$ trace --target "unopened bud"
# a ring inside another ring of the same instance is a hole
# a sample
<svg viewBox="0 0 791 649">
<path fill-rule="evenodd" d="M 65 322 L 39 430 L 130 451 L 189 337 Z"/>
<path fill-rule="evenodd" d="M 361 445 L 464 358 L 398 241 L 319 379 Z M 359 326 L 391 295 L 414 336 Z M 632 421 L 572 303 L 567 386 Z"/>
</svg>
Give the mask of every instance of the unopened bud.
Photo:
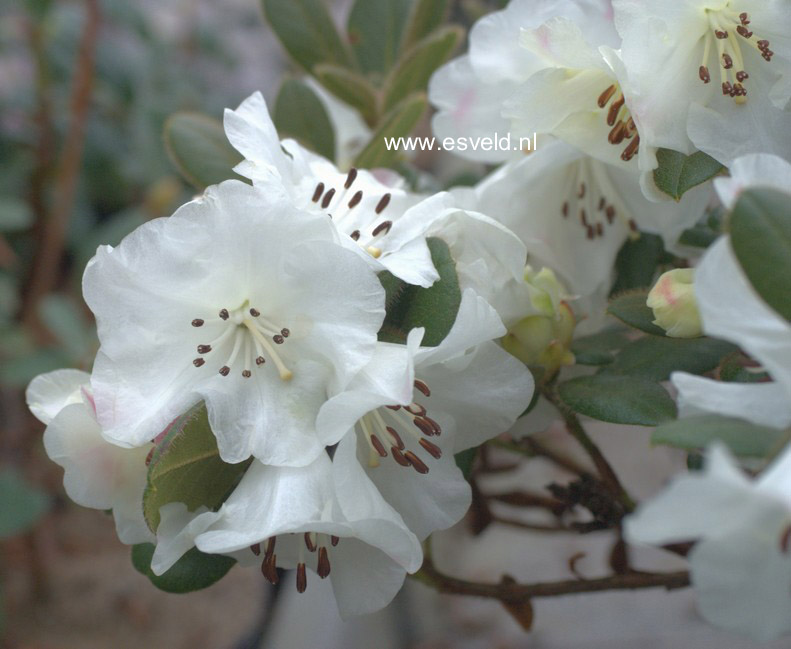
<svg viewBox="0 0 791 649">
<path fill-rule="evenodd" d="M 669 337 L 688 338 L 697 337 L 702 335 L 701 319 L 694 292 L 694 269 L 674 269 L 661 275 L 649 293 L 646 304 L 652 309 L 655 317 L 654 324 L 665 330 Z"/>
<path fill-rule="evenodd" d="M 530 366 L 543 368 L 548 375 L 554 374 L 561 366 L 574 364 L 574 357 L 570 349 L 576 319 L 567 303 L 561 302 L 553 315 L 534 315 L 524 318 L 511 328 L 502 341 L 503 347 L 514 356 Z"/>
</svg>

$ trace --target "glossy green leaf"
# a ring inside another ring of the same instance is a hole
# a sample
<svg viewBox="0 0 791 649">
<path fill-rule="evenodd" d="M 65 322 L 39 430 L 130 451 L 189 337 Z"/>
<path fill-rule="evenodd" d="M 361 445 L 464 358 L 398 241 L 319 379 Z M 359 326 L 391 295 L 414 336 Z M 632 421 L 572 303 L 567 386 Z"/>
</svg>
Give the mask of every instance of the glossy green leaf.
<svg viewBox="0 0 791 649">
<path fill-rule="evenodd" d="M 132 563 L 136 570 L 147 577 L 159 589 L 165 592 L 179 594 L 193 592 L 208 587 L 220 580 L 236 562 L 233 558 L 221 555 L 213 555 L 202 553 L 196 548 L 192 548 L 181 557 L 170 569 L 160 576 L 154 574 L 150 567 L 155 548 L 153 544 L 145 543 L 132 546 Z"/>
<path fill-rule="evenodd" d="M 384 75 L 394 64 L 397 59 L 402 35 L 412 4 L 412 0 L 356 0 L 349 15 L 347 27 L 348 37 L 359 66 L 366 74 Z"/>
<path fill-rule="evenodd" d="M 657 152 L 658 167 L 654 171 L 654 180 L 658 188 L 678 201 L 686 192 L 720 174 L 724 169 L 723 165 L 703 152 L 698 151 L 688 156 L 682 153 L 668 149 L 660 148 Z"/>
<path fill-rule="evenodd" d="M 287 79 L 281 86 L 275 104 L 273 115 L 273 121 L 281 138 L 293 138 L 309 149 L 330 160 L 335 160 L 335 139 L 333 126 L 321 101 L 313 90 L 302 81 L 295 79 Z"/>
<path fill-rule="evenodd" d="M 384 110 L 387 111 L 413 92 L 426 90 L 429 79 L 435 70 L 448 60 L 463 35 L 463 31 L 459 27 L 448 26 L 432 34 L 412 47 L 409 51 L 405 53 L 386 80 L 384 91 Z"/>
<path fill-rule="evenodd" d="M 466 479 L 468 479 L 471 475 L 478 449 L 477 446 L 473 448 L 470 448 L 455 454 L 454 458 L 457 465 Z"/>
<path fill-rule="evenodd" d="M 616 279 L 611 294 L 616 295 L 628 290 L 641 289 L 649 289 L 652 285 L 659 264 L 664 254 L 664 247 L 661 237 L 646 233 L 641 233 L 637 239 L 628 239 L 620 249 L 615 261 Z"/>
<path fill-rule="evenodd" d="M 427 107 L 427 101 L 424 93 L 416 93 L 405 100 L 393 109 L 383 118 L 379 127 L 373 135 L 366 146 L 357 156 L 355 163 L 356 167 L 369 169 L 379 167 L 386 167 L 404 156 L 404 151 L 395 147 L 388 149 L 385 139 L 403 137 L 408 135 L 417 124 L 423 115 Z"/>
<path fill-rule="evenodd" d="M 212 118 L 198 113 L 180 112 L 174 114 L 166 121 L 164 129 L 164 139 L 167 151 L 172 162 L 187 181 L 200 190 L 228 179 L 239 178 L 232 170 L 243 158 L 231 145 L 226 138 L 221 122 Z"/>
<path fill-rule="evenodd" d="M 788 193 L 766 188 L 746 190 L 742 193 L 731 214 L 730 221 L 731 244 L 738 260 L 751 283 L 767 304 L 787 320 L 791 321 L 791 197 Z"/>
<path fill-rule="evenodd" d="M 26 479 L 15 470 L 8 468 L 0 469 L 0 524 L 0 539 L 23 533 L 32 527 L 41 516 L 47 512 L 51 504 L 49 497 L 44 492 L 30 484 Z"/>
<path fill-rule="evenodd" d="M 627 325 L 634 328 L 656 336 L 665 336 L 664 330 L 653 323 L 655 318 L 653 312 L 646 304 L 647 292 L 639 291 L 637 292 L 629 292 L 615 297 L 610 300 L 607 311 Z"/>
<path fill-rule="evenodd" d="M 409 331 L 416 327 L 422 327 L 426 329 L 422 344 L 426 346 L 436 346 L 444 339 L 454 324 L 461 300 L 461 292 L 453 258 L 447 244 L 441 239 L 432 237 L 427 239 L 433 262 L 440 277 L 432 286 L 427 288 L 411 285 L 406 285 L 400 289 L 398 296 L 387 310 L 386 318 L 379 336 L 381 340 L 389 342 L 404 342 Z"/>
<path fill-rule="evenodd" d="M 160 518 L 159 510 L 165 503 L 180 502 L 186 504 L 188 510 L 193 511 L 202 506 L 214 511 L 221 505 L 245 473 L 251 460 L 235 464 L 226 463 L 220 458 L 215 436 L 210 429 L 205 405 L 201 403 L 174 421 L 166 434 L 157 444 L 149 464 L 147 485 L 143 497 L 143 509 L 146 520 L 151 530 L 156 531 Z"/>
<path fill-rule="evenodd" d="M 703 337 L 691 339 L 651 336 L 646 336 L 624 346 L 617 355 L 614 361 L 602 371 L 607 373 L 637 376 L 656 381 L 667 380 L 673 371 L 682 371 L 694 374 L 703 374 L 716 368 L 725 356 L 734 352 L 737 348 L 730 343 L 720 340 Z"/>
<path fill-rule="evenodd" d="M 651 438 L 653 444 L 671 446 L 691 451 L 705 448 L 715 440 L 726 444 L 733 453 L 739 456 L 764 458 L 776 453 L 789 439 L 789 432 L 763 426 L 735 418 L 731 418 L 714 415 L 701 415 L 668 422 L 656 428 Z"/>
<path fill-rule="evenodd" d="M 639 377 L 597 374 L 598 375 L 580 377 L 561 383 L 558 388 L 559 394 L 564 403 L 578 413 L 603 421 L 620 424 L 630 424 L 653 426 L 674 418 L 676 414 L 675 404 L 665 389 L 657 383 Z"/>
<path fill-rule="evenodd" d="M 337 30 L 323 0 L 262 0 L 265 18 L 290 56 L 308 71 L 312 70 L 314 66 L 320 63 L 332 63 L 348 67 L 351 63 L 349 54 Z"/>
<path fill-rule="evenodd" d="M 573 341 L 571 349 L 577 364 L 586 365 L 606 365 L 615 361 L 615 352 L 625 346 L 629 341 L 623 331 L 606 331 L 600 333 L 578 338 Z"/>
<path fill-rule="evenodd" d="M 314 68 L 313 73 L 317 80 L 330 92 L 340 100 L 358 111 L 368 125 L 372 126 L 376 125 L 378 114 L 378 103 L 376 91 L 364 77 L 350 70 L 330 64 L 319 64 Z"/>
<path fill-rule="evenodd" d="M 405 50 L 420 41 L 442 25 L 447 14 L 448 0 L 414 0 L 409 16 L 402 40 L 402 49 Z"/>
</svg>

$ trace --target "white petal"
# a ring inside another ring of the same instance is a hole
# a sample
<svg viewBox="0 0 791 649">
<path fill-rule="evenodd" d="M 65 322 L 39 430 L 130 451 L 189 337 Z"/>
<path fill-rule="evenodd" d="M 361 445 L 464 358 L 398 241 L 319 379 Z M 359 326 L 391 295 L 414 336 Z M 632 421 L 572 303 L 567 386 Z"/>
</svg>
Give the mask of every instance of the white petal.
<svg viewBox="0 0 791 649">
<path fill-rule="evenodd" d="M 29 385 L 25 393 L 27 405 L 36 418 L 44 424 L 48 424 L 65 406 L 83 401 L 81 390 L 83 386 L 87 386 L 90 378 L 88 374 L 79 370 L 63 369 L 36 376 Z"/>
<path fill-rule="evenodd" d="M 151 570 L 157 575 L 161 575 L 169 569 L 188 551 L 195 545 L 195 538 L 204 531 L 219 518 L 219 513 L 206 511 L 203 507 L 194 512 L 190 512 L 184 503 L 174 502 L 165 505 L 160 508 L 160 521 L 157 531 L 156 548 L 152 557 Z"/>
<path fill-rule="evenodd" d="M 791 185 L 791 163 L 775 155 L 759 153 L 747 155 L 734 160 L 729 167 L 730 177 L 716 177 L 713 182 L 719 198 L 728 209 L 732 209 L 744 189 L 755 187 L 770 187 L 780 191 L 787 191 Z"/>
</svg>

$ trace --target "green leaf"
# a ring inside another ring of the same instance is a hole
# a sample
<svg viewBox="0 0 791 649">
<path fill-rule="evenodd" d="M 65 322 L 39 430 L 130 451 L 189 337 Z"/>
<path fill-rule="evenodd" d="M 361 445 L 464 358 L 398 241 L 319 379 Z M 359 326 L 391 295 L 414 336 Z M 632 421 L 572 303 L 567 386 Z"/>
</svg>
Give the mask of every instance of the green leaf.
<svg viewBox="0 0 791 649">
<path fill-rule="evenodd" d="M 233 558 L 221 555 L 213 555 L 202 553 L 196 548 L 192 548 L 181 557 L 170 569 L 160 576 L 154 574 L 150 567 L 155 548 L 153 544 L 145 543 L 132 546 L 132 563 L 136 570 L 147 577 L 159 589 L 166 592 L 178 594 L 192 592 L 208 587 L 220 580 L 236 562 Z"/>
<path fill-rule="evenodd" d="M 691 339 L 651 336 L 647 336 L 628 344 L 619 352 L 614 362 L 601 371 L 610 374 L 617 374 L 641 377 L 655 381 L 667 380 L 673 371 L 683 371 L 695 374 L 703 374 L 716 368 L 724 357 L 734 352 L 737 348 L 729 342 L 705 337 Z"/>
<path fill-rule="evenodd" d="M 611 298 L 607 312 L 631 327 L 656 336 L 665 336 L 665 331 L 652 323 L 655 318 L 652 310 L 646 304 L 647 292 L 630 292 Z"/>
<path fill-rule="evenodd" d="M 614 352 L 626 345 L 630 341 L 622 331 L 605 331 L 600 333 L 579 338 L 573 341 L 571 350 L 575 357 L 575 363 L 583 365 L 607 365 L 615 360 Z"/>
<path fill-rule="evenodd" d="M 426 90 L 431 74 L 448 59 L 463 35 L 461 28 L 453 26 L 448 26 L 436 32 L 415 45 L 404 55 L 388 77 L 385 86 L 384 110 L 387 111 L 413 92 Z"/>
<path fill-rule="evenodd" d="M 388 113 L 383 119 L 379 127 L 363 150 L 357 155 L 354 166 L 367 169 L 388 166 L 404 155 L 404 151 L 394 147 L 388 150 L 385 138 L 396 138 L 408 135 L 417 124 L 426 110 L 427 102 L 425 93 L 416 93 L 406 99 Z"/>
<path fill-rule="evenodd" d="M 658 188 L 678 201 L 684 193 L 714 177 L 724 170 L 723 165 L 703 152 L 698 151 L 688 156 L 682 153 L 668 149 L 659 148 L 657 152 L 658 167 L 654 171 L 654 180 Z"/>
<path fill-rule="evenodd" d="M 748 189 L 742 193 L 731 214 L 730 223 L 731 245 L 750 282 L 766 303 L 787 320 L 791 321 L 791 211 L 789 194 L 772 189 Z"/>
<path fill-rule="evenodd" d="M 308 148 L 329 160 L 335 160 L 335 139 L 333 126 L 321 101 L 312 89 L 302 81 L 288 78 L 281 86 L 275 104 L 273 115 L 273 121 L 281 138 L 292 137 Z"/>
<path fill-rule="evenodd" d="M 637 239 L 630 239 L 625 242 L 617 255 L 615 264 L 616 274 L 616 281 L 610 294 L 616 295 L 628 290 L 648 288 L 652 286 L 657 267 L 661 261 L 664 254 L 664 247 L 661 237 L 646 233 L 641 233 Z"/>
<path fill-rule="evenodd" d="M 0 539 L 16 535 L 24 532 L 31 528 L 41 516 L 47 512 L 51 503 L 49 497 L 41 490 L 31 485 L 15 470 L 8 468 L 0 469 L 0 514 Z"/>
<path fill-rule="evenodd" d="M 475 459 L 477 455 L 478 447 L 473 447 L 457 453 L 454 457 L 456 464 L 462 472 L 465 479 L 469 479 L 471 474 Z"/>
<path fill-rule="evenodd" d="M 651 439 L 653 444 L 671 446 L 691 451 L 705 448 L 714 441 L 719 441 L 727 445 L 734 454 L 739 456 L 765 458 L 771 456 L 789 440 L 789 432 L 763 426 L 735 418 L 731 418 L 714 415 L 701 415 L 664 423 L 653 432 Z"/>
<path fill-rule="evenodd" d="M 343 102 L 356 109 L 369 126 L 373 126 L 377 123 L 378 111 L 378 102 L 375 90 L 366 79 L 356 73 L 341 67 L 329 64 L 319 64 L 313 69 L 313 74 L 326 89 Z"/>
<path fill-rule="evenodd" d="M 350 66 L 350 57 L 337 31 L 324 2 L 320 0 L 262 0 L 265 17 L 283 46 L 291 57 L 308 71 L 320 63 L 333 63 L 346 67 Z"/>
<path fill-rule="evenodd" d="M 228 142 L 221 123 L 213 118 L 198 113 L 180 112 L 174 114 L 166 121 L 164 129 L 164 140 L 170 159 L 186 180 L 199 190 L 232 178 L 240 178 L 232 170 L 243 158 Z"/>
<path fill-rule="evenodd" d="M 348 36 L 360 68 L 367 74 L 384 75 L 394 64 L 398 57 L 398 52 L 402 34 L 411 8 L 412 0 L 356 0 L 349 15 L 347 27 Z"/>
<path fill-rule="evenodd" d="M 771 381 L 771 379 L 768 373 L 764 371 L 757 363 L 740 351 L 727 355 L 721 362 L 718 374 L 720 380 L 727 382 L 751 383 Z"/>
<path fill-rule="evenodd" d="M 447 0 L 415 0 L 411 10 L 402 41 L 402 49 L 406 50 L 427 36 L 442 24 L 446 16 L 448 4 Z"/>
<path fill-rule="evenodd" d="M 434 265 L 440 277 L 432 286 L 427 288 L 411 285 L 406 285 L 387 311 L 385 321 L 379 339 L 390 342 L 404 342 L 409 331 L 416 327 L 425 327 L 426 331 L 422 343 L 426 346 L 437 346 L 446 336 L 455 322 L 461 300 L 461 292 L 453 258 L 447 244 L 439 238 L 431 237 L 427 241 Z"/>
<path fill-rule="evenodd" d="M 220 459 L 215 437 L 209 425 L 206 407 L 202 402 L 176 420 L 156 447 L 149 464 L 147 485 L 143 495 L 143 512 L 150 529 L 156 532 L 160 519 L 159 511 L 163 505 L 174 502 L 184 503 L 191 512 L 202 506 L 212 510 L 218 509 L 245 473 L 253 458 L 237 464 L 229 464 Z"/>
<path fill-rule="evenodd" d="M 676 416 L 676 405 L 662 386 L 657 383 L 639 377 L 597 374 L 598 375 L 579 377 L 560 384 L 558 389 L 561 399 L 576 412 L 603 421 L 620 424 L 634 424 L 648 426 L 655 426 Z"/>
</svg>

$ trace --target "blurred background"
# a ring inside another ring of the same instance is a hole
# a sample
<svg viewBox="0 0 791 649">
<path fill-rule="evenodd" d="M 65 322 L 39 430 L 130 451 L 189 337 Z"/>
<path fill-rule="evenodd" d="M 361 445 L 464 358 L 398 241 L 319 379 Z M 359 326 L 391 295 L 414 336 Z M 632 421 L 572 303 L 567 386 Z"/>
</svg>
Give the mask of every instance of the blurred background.
<svg viewBox="0 0 791 649">
<path fill-rule="evenodd" d="M 256 89 L 272 103 L 285 72 L 294 72 L 255 0 L 137 0 L 20 0 L 0 5 L 0 443 L 0 646 L 16 649 L 180 648 L 233 649 L 313 647 L 439 648 L 580 647 L 747 647 L 744 642 L 713 631 L 698 620 L 690 592 L 612 593 L 538 601 L 534 631 L 528 636 L 497 602 L 439 596 L 411 581 L 388 610 L 344 623 L 338 618 L 329 585 L 314 579 L 302 597 L 287 583 L 272 608 L 272 589 L 256 571 L 235 570 L 210 589 L 189 595 L 170 595 L 157 590 L 130 565 L 129 549 L 116 540 L 111 517 L 71 504 L 62 490 L 62 470 L 46 458 L 41 441 L 43 426 L 27 412 L 23 388 L 37 374 L 63 367 L 89 368 L 98 346 L 90 314 L 80 298 L 81 272 L 99 244 L 114 244 L 145 220 L 169 214 L 194 194 L 169 160 L 162 138 L 164 121 L 175 111 L 195 110 L 220 119 L 224 106 L 234 106 Z M 436 537 L 437 564 L 450 573 L 495 582 L 505 573 L 530 581 L 570 577 L 569 559 L 575 556 L 580 573 L 594 575 L 604 571 L 613 541 L 607 533 L 558 537 L 524 529 L 506 505 L 500 505 L 511 523 L 468 521 Z M 632 490 L 640 496 L 651 494 L 684 460 L 666 448 L 646 451 L 646 431 L 591 427 Z M 504 489 L 513 484 L 537 489 L 568 476 L 538 459 L 517 470 L 495 471 L 478 479 Z M 503 5 L 498 0 L 451 2 L 452 20 L 467 27 L 484 13 Z M 473 168 L 445 157 L 415 161 L 445 177 Z M 646 566 L 679 570 L 682 562 L 648 554 Z M 351 1 L 327 2 L 341 24 Z M 547 444 L 566 445 L 566 436 L 550 429 L 543 437 Z M 510 462 L 493 455 L 493 465 Z"/>
</svg>

